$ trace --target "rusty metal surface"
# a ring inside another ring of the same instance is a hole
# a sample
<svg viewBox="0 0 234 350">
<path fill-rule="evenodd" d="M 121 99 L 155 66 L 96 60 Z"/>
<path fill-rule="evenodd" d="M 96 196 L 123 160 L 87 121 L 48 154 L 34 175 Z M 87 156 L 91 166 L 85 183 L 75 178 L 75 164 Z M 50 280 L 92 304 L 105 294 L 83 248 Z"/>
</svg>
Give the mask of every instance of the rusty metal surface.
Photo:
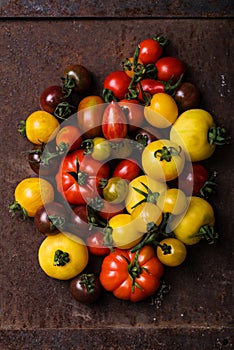
<svg viewBox="0 0 234 350">
<path fill-rule="evenodd" d="M 129 1 L 121 0 L 117 2 L 113 1 L 89 0 L 67 1 L 53 0 L 55 1 L 43 0 L 39 1 L 35 0 L 1 0 L 0 16 L 5 17 L 78 17 L 147 17 L 151 18 L 170 17 L 229 17 L 233 16 L 234 12 L 233 7 L 233 2 L 230 0 L 225 0 L 221 1 L 217 0 L 208 1 L 204 0 L 194 1 L 174 1 L 170 0 L 166 1 L 161 0 L 155 1 L 148 0 L 142 1 L 137 0 Z"/>
<path fill-rule="evenodd" d="M 231 181 L 233 174 L 232 144 L 216 151 L 214 157 L 206 162 L 209 169 L 218 171 L 218 194 L 210 199 L 216 213 L 218 230 L 222 233 L 220 241 L 212 247 L 204 243 L 189 248 L 189 256 L 185 264 L 175 269 L 167 269 L 165 278 L 173 287 L 159 310 L 148 300 L 134 305 L 117 299 L 106 292 L 97 304 L 90 306 L 79 305 L 68 293 L 68 282 L 51 280 L 40 270 L 37 259 L 37 251 L 43 237 L 37 233 L 31 221 L 23 222 L 9 217 L 8 206 L 12 201 L 16 184 L 26 177 L 34 175 L 27 164 L 24 152 L 31 146 L 17 134 L 17 123 L 39 107 L 39 95 L 47 86 L 59 83 L 62 70 L 68 63 L 83 63 L 93 74 L 93 91 L 101 93 L 104 76 L 120 67 L 121 59 L 133 53 L 138 42 L 158 31 L 166 34 L 171 40 L 166 53 L 178 56 L 187 63 L 190 77 L 198 86 L 203 96 L 202 105 L 214 115 L 218 124 L 227 128 L 232 134 L 233 102 L 233 21 L 226 19 L 209 20 L 205 19 L 187 19 L 139 20 L 48 20 L 44 21 L 34 20 L 21 21 L 5 20 L 1 22 L 1 99 L 0 120 L 1 140 L 0 174 L 1 194 L 1 268 L 1 320 L 0 349 L 93 349 L 141 349 L 165 349 L 169 347 L 173 349 L 231 349 L 233 345 L 233 293 L 233 230 L 232 225 L 233 211 L 232 207 L 233 189 Z"/>
</svg>

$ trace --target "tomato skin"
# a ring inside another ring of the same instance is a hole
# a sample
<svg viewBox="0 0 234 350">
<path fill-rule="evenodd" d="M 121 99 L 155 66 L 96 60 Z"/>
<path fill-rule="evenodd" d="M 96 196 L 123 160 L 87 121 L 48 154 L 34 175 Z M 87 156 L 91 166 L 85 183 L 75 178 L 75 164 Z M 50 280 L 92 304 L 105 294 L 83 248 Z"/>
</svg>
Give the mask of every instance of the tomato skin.
<svg viewBox="0 0 234 350">
<path fill-rule="evenodd" d="M 58 153 L 57 156 L 56 156 L 49 159 L 48 162 L 44 159 L 45 154 L 52 153 L 53 151 L 55 155 L 55 151 L 54 148 L 50 147 L 50 143 L 47 143 L 44 148 L 44 145 L 35 145 L 33 149 L 29 152 L 28 157 L 28 162 L 30 166 L 30 167 L 34 172 L 34 173 L 43 177 L 53 176 L 57 173 L 60 159 Z"/>
<path fill-rule="evenodd" d="M 104 236 L 102 232 L 100 231 L 95 231 L 90 235 L 92 236 L 87 237 L 86 242 L 86 244 L 90 253 L 94 255 L 99 256 L 107 255 L 110 251 L 110 249 L 106 246 L 104 244 Z"/>
<path fill-rule="evenodd" d="M 68 225 L 67 223 L 66 227 L 67 229 L 75 233 L 80 237 L 82 238 L 86 238 L 90 233 L 90 227 L 88 218 L 86 205 L 82 204 L 81 205 L 77 205 L 71 209 Z"/>
<path fill-rule="evenodd" d="M 128 250 L 116 249 L 104 258 L 101 269 L 100 277 L 100 281 L 105 290 L 113 292 L 114 296 L 123 300 L 129 300 L 132 302 L 138 302 L 148 297 L 156 292 L 160 285 L 160 278 L 162 277 L 164 270 L 162 263 L 156 257 L 154 250 L 151 246 L 145 246 L 140 250 L 138 259 L 135 259 L 136 253 L 132 253 Z M 138 274 L 134 279 L 131 277 L 132 269 L 134 269 L 136 265 L 136 260 L 139 267 Z M 129 269 L 129 264 L 132 264 L 132 268 Z"/>
<path fill-rule="evenodd" d="M 138 93 L 138 94 L 137 98 L 142 102 L 147 102 L 147 100 L 150 100 L 153 95 L 157 93 L 167 92 L 165 90 L 165 85 L 160 81 L 155 79 L 147 78 L 146 79 L 142 79 L 137 85 L 136 89 Z M 146 95 L 146 99 L 145 99 L 143 94 L 145 94 Z"/>
<path fill-rule="evenodd" d="M 139 56 L 139 58 L 143 63 L 145 65 L 149 64 L 154 63 L 159 59 L 163 52 L 163 48 L 162 47 L 158 41 L 150 38 L 151 39 L 146 39 L 142 41 L 139 45 L 140 49 Z"/>
<path fill-rule="evenodd" d="M 67 217 L 67 213 L 66 210 L 62 204 L 57 202 L 51 202 L 49 203 L 44 205 L 39 208 L 36 213 L 34 217 L 34 224 L 38 231 L 42 233 L 47 235 L 56 234 L 61 230 L 65 223 Z"/>
<path fill-rule="evenodd" d="M 174 215 L 179 215 L 185 212 L 188 206 L 188 201 L 186 195 L 181 189 L 175 188 L 169 188 L 160 196 L 157 202 L 157 205 L 161 208 L 163 213 L 170 213 Z"/>
<path fill-rule="evenodd" d="M 112 177 L 108 179 L 107 183 L 103 189 L 103 197 L 105 200 L 110 202 L 114 204 L 118 204 L 124 201 L 126 196 L 127 196 L 128 190 L 128 181 L 120 177 Z"/>
<path fill-rule="evenodd" d="M 127 100 L 128 99 L 124 99 L 120 101 L 119 100 L 119 104 L 123 110 L 126 116 L 127 120 L 128 128 L 128 132 L 131 133 L 138 129 L 140 127 L 141 127 L 144 121 L 144 113 L 143 108 L 139 102 L 135 99 Z"/>
<path fill-rule="evenodd" d="M 85 152 L 87 154 L 91 154 L 92 158 L 99 161 L 103 161 L 108 159 L 111 153 L 111 147 L 109 141 L 102 137 L 96 137 L 92 139 L 86 139 L 82 144 L 83 147 L 84 145 L 86 149 Z"/>
<path fill-rule="evenodd" d="M 62 88 L 62 86 L 58 86 L 54 85 L 48 87 L 41 93 L 40 98 L 40 105 L 43 110 L 51 114 L 53 114 L 58 104 L 66 101 L 66 98 Z"/>
<path fill-rule="evenodd" d="M 105 80 L 104 81 L 104 89 L 107 89 L 112 91 L 114 96 L 117 100 L 121 100 L 124 99 L 126 94 L 127 94 L 129 85 L 131 81 L 131 78 L 127 76 L 127 74 L 123 71 L 118 70 L 120 71 L 115 71 L 106 76 Z"/>
<path fill-rule="evenodd" d="M 57 146 L 60 146 L 62 143 L 67 145 L 68 146 L 68 150 L 71 151 L 76 149 L 80 147 L 82 142 L 82 136 L 80 131 L 76 126 L 70 125 L 66 125 L 59 130 L 56 136 L 56 142 Z"/>
<path fill-rule="evenodd" d="M 181 112 L 186 110 L 195 108 L 199 105 L 200 99 L 200 93 L 197 87 L 193 84 L 189 82 L 182 82 L 176 90 L 174 95 L 173 96 Z"/>
<path fill-rule="evenodd" d="M 166 82 L 168 82 L 170 79 L 172 83 L 176 82 L 180 79 L 181 75 L 185 73 L 186 69 L 186 67 L 184 63 L 179 59 L 175 57 L 161 57 L 155 64 L 157 71 L 157 79 Z"/>
<path fill-rule="evenodd" d="M 158 258 L 164 265 L 172 267 L 178 266 L 184 262 L 186 258 L 187 254 L 187 249 L 184 243 L 175 238 L 167 238 L 159 242 L 160 246 L 159 245 L 156 249 Z M 166 254 L 165 255 L 163 246 L 166 244 L 170 249 L 170 253 Z"/>
<path fill-rule="evenodd" d="M 125 138 L 127 134 L 127 120 L 125 115 L 121 108 L 116 102 L 112 101 L 107 107 L 104 112 L 102 120 L 102 130 L 104 137 L 108 140 L 109 140 L 120 138 Z"/>
<path fill-rule="evenodd" d="M 115 177 L 119 177 L 126 180 L 131 181 L 135 178 L 138 177 L 141 171 L 141 169 L 138 163 L 133 159 L 129 158 L 130 159 L 124 159 L 118 162 L 115 168 L 112 176 Z"/>
<path fill-rule="evenodd" d="M 97 197 L 101 192 L 101 188 L 99 188 L 99 184 L 100 180 L 104 178 L 108 178 L 109 174 L 109 167 L 108 163 L 104 164 L 95 160 L 89 155 L 84 155 L 84 149 L 79 149 L 69 153 L 62 161 L 58 172 L 56 176 L 57 189 L 65 198 L 70 204 L 77 205 L 82 204 L 86 204 L 90 198 Z M 77 170 L 77 164 L 80 167 Z"/>
<path fill-rule="evenodd" d="M 73 91 L 75 91 L 78 93 L 85 93 L 89 89 L 91 82 L 91 74 L 87 68 L 79 64 L 73 64 L 66 67 L 65 68 L 63 73 L 63 77 L 72 79 L 75 83 L 75 88 L 74 86 Z"/>
<path fill-rule="evenodd" d="M 70 283 L 69 290 L 72 296 L 79 302 L 86 304 L 90 304 L 95 302 L 100 296 L 102 292 L 102 289 L 98 276 L 93 274 L 83 274 L 74 278 Z"/>
<path fill-rule="evenodd" d="M 209 173 L 208 171 L 202 164 L 198 163 L 186 163 L 184 169 L 179 178 L 179 184 L 180 189 L 184 191 L 187 195 L 190 195 L 201 196 L 201 190 L 202 188 L 209 179 Z"/>
</svg>

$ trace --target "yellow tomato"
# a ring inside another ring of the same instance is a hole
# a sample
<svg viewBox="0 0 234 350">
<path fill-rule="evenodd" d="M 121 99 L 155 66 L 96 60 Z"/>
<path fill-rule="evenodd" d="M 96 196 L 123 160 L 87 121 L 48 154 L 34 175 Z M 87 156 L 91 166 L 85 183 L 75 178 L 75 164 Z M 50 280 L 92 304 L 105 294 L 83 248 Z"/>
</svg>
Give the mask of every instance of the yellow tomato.
<svg viewBox="0 0 234 350">
<path fill-rule="evenodd" d="M 53 187 L 47 180 L 39 178 L 26 178 L 19 183 L 16 187 L 14 197 L 15 195 L 15 201 L 10 207 L 11 211 L 19 210 L 23 211 L 25 216 L 34 217 L 37 211 L 41 206 L 45 204 L 53 201 L 54 197 L 54 191 Z"/>
<path fill-rule="evenodd" d="M 159 181 L 170 181 L 178 177 L 178 176 L 182 171 L 184 167 L 185 160 L 185 156 L 183 151 L 179 144 L 173 142 L 165 139 L 166 140 L 157 140 L 150 143 L 146 146 L 142 154 L 142 164 L 144 172 L 149 176 Z"/>
<path fill-rule="evenodd" d="M 174 215 L 179 215 L 183 213 L 184 213 L 188 206 L 188 203 L 187 198 L 184 192 L 179 189 L 175 188 L 171 188 L 164 192 L 165 193 L 160 196 L 157 203 L 158 207 L 160 207 L 163 213 L 170 213 Z"/>
<path fill-rule="evenodd" d="M 141 232 L 146 233 L 147 231 L 147 226 L 149 223 L 153 223 L 157 226 L 159 226 L 162 220 L 162 212 L 160 208 L 155 204 L 149 203 L 146 202 L 139 205 L 133 210 L 131 214 L 132 220 L 137 230 Z"/>
<path fill-rule="evenodd" d="M 38 258 L 40 266 L 45 273 L 49 276 L 56 279 L 63 280 L 67 280 L 72 278 L 76 276 L 84 270 L 87 265 L 89 256 L 87 247 L 82 239 L 78 237 L 67 232 L 63 232 L 56 235 L 51 236 L 47 236 L 41 244 L 39 248 L 38 254 Z"/>
<path fill-rule="evenodd" d="M 145 107 L 144 110 L 144 115 L 147 122 L 155 127 L 160 128 L 166 128 L 171 126 L 176 120 L 178 116 L 178 109 L 177 105 L 175 101 L 171 96 L 166 93 L 156 93 L 158 94 L 154 94 L 151 100 L 150 105 Z"/>
<path fill-rule="evenodd" d="M 112 234 L 113 246 L 122 249 L 129 249 L 133 247 L 140 242 L 141 239 L 143 234 L 136 229 L 135 226 L 132 221 L 131 215 L 127 214 L 118 214 L 114 216 L 109 220 L 109 226 L 110 226 L 112 230 Z"/>
<path fill-rule="evenodd" d="M 167 266 L 174 267 L 179 265 L 183 263 L 186 258 L 187 254 L 187 250 L 185 244 L 179 240 L 175 238 L 167 238 L 163 240 L 162 240 L 159 245 L 158 245 L 156 250 L 158 259 L 165 265 Z"/>
<path fill-rule="evenodd" d="M 128 194 L 125 201 L 126 206 L 126 210 L 131 214 L 134 208 L 135 207 L 142 202 L 149 202 L 155 204 L 156 204 L 158 199 L 159 195 L 167 189 L 167 184 L 164 182 L 157 181 L 146 175 L 141 175 L 133 179 L 129 184 L 129 189 Z"/>
<path fill-rule="evenodd" d="M 26 136 L 28 140 L 34 144 L 38 144 L 39 145 L 43 143 L 47 143 L 49 140 L 54 138 L 59 129 L 59 123 L 57 119 L 51 114 L 47 112 L 42 110 L 34 111 L 31 115 L 30 114 L 26 120 L 25 129 L 26 127 Z"/>
</svg>

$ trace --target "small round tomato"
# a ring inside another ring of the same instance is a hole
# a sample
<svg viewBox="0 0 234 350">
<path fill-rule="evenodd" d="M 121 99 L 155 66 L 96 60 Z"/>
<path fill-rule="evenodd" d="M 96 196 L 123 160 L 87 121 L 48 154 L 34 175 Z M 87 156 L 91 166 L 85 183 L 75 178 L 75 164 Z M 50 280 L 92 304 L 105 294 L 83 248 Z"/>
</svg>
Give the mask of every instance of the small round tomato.
<svg viewBox="0 0 234 350">
<path fill-rule="evenodd" d="M 65 68 L 63 74 L 63 88 L 68 90 L 72 90 L 78 93 L 85 93 L 89 89 L 91 82 L 91 74 L 89 70 L 85 67 L 79 64 L 73 64 L 66 67 Z"/>
<path fill-rule="evenodd" d="M 102 131 L 105 138 L 109 140 L 125 138 L 127 134 L 127 120 L 125 115 L 119 104 L 113 101 L 111 101 L 105 110 L 103 114 L 102 123 Z"/>
<path fill-rule="evenodd" d="M 190 109 L 195 108 L 199 105 L 200 99 L 200 93 L 198 89 L 195 85 L 190 82 L 182 82 L 176 90 L 174 95 L 173 96 L 178 106 L 180 111 L 184 111 Z"/>
<path fill-rule="evenodd" d="M 55 176 L 57 172 L 59 165 L 60 158 L 58 152 L 51 147 L 50 143 L 45 144 L 47 145 L 41 144 L 43 145 L 35 145 L 33 149 L 28 153 L 28 162 L 30 166 L 30 167 L 36 174 L 41 176 L 44 177 L 51 176 Z"/>
<path fill-rule="evenodd" d="M 15 199 L 14 203 L 8 207 L 13 214 L 16 211 L 21 211 L 25 217 L 29 216 L 30 217 L 34 217 L 37 211 L 41 206 L 54 200 L 54 191 L 53 187 L 47 180 L 40 178 L 27 178 L 23 180 L 16 186 L 14 195 Z"/>
<path fill-rule="evenodd" d="M 43 110 L 51 114 L 53 114 L 58 104 L 66 101 L 65 92 L 64 94 L 62 86 L 58 86 L 54 85 L 55 86 L 50 86 L 48 87 L 41 93 L 40 98 L 40 105 Z"/>
<path fill-rule="evenodd" d="M 67 223 L 66 227 L 71 231 L 75 233 L 80 237 L 83 238 L 87 237 L 90 233 L 90 228 L 88 214 L 87 210 L 87 206 L 83 204 L 84 205 L 77 205 L 71 209 L 68 225 Z"/>
<path fill-rule="evenodd" d="M 166 93 L 158 93 L 154 95 L 153 95 L 149 106 L 145 106 L 144 110 L 144 114 L 145 118 L 149 124 L 155 127 L 160 128 L 166 128 L 171 126 L 176 120 L 178 116 L 178 108 L 176 103 L 172 96 Z"/>
<path fill-rule="evenodd" d="M 107 180 L 107 183 L 105 180 L 105 185 L 103 189 L 103 197 L 105 200 L 110 202 L 114 204 L 118 204 L 124 201 L 128 193 L 128 181 L 120 177 L 111 177 L 111 178 Z"/>
<path fill-rule="evenodd" d="M 163 213 L 170 213 L 174 215 L 178 215 L 184 213 L 187 208 L 188 204 L 188 202 L 187 198 L 185 194 L 182 190 L 175 188 L 169 188 L 171 189 L 167 189 L 167 191 L 160 196 L 157 202 L 157 205 L 161 208 Z"/>
<path fill-rule="evenodd" d="M 157 256 L 160 261 L 165 265 L 168 266 L 173 267 L 177 266 L 181 264 L 185 261 L 187 254 L 187 250 L 185 244 L 179 240 L 175 238 L 167 238 L 163 240 L 162 240 L 157 247 Z"/>
<path fill-rule="evenodd" d="M 144 121 L 144 110 L 139 101 L 132 99 L 130 100 L 124 99 L 118 102 L 124 112 L 126 116 L 128 125 L 128 132 L 131 133 L 138 129 L 140 127 L 141 127 Z"/>
<path fill-rule="evenodd" d="M 145 173 L 149 176 L 157 180 L 162 181 L 170 181 L 177 178 L 182 171 L 184 166 L 185 160 L 185 156 L 183 151 L 181 147 L 177 144 L 169 140 L 158 140 L 153 142 L 146 146 L 142 154 L 142 165 Z"/>
<path fill-rule="evenodd" d="M 56 135 L 59 129 L 59 123 L 57 119 L 51 114 L 45 111 L 40 110 L 34 112 L 27 117 L 25 125 L 26 136 L 28 140 L 34 144 L 40 145 L 43 143 L 47 143 L 48 141 L 53 139 Z"/>
<path fill-rule="evenodd" d="M 124 159 L 118 162 L 115 167 L 113 174 L 113 177 L 119 177 L 123 179 L 128 181 L 132 181 L 134 178 L 138 177 L 141 171 L 141 169 L 138 163 L 133 159 L 129 158 L 130 159 Z"/>
<path fill-rule="evenodd" d="M 185 64 L 179 59 L 175 57 L 161 57 L 155 64 L 157 71 L 157 78 L 158 80 L 166 82 L 171 81 L 171 83 L 175 83 L 176 82 L 180 79 L 183 74 L 185 74 L 186 68 Z"/>
<path fill-rule="evenodd" d="M 91 154 L 92 158 L 96 160 L 101 161 L 107 160 L 110 156 L 111 152 L 111 147 L 109 141 L 103 137 L 96 137 L 93 139 L 87 139 L 83 141 L 82 146 L 85 146 L 85 154 Z"/>
<path fill-rule="evenodd" d="M 78 276 L 73 279 L 70 283 L 69 289 L 72 296 L 78 301 L 85 304 L 90 304 L 95 302 L 100 296 L 102 291 L 102 287 L 98 277 L 92 273 L 88 274 L 83 274 Z"/>
<path fill-rule="evenodd" d="M 125 72 L 123 71 L 115 71 L 107 75 L 104 81 L 104 90 L 106 89 L 112 91 L 112 92 L 114 96 L 117 100 L 121 100 L 125 98 L 125 96 L 128 92 L 128 88 L 130 84 L 131 80 L 131 78 L 127 76 Z"/>
<path fill-rule="evenodd" d="M 138 143 L 133 145 L 140 151 L 144 151 L 142 150 L 150 143 L 156 140 L 161 138 L 161 134 L 159 133 L 158 129 L 153 127 L 154 126 L 146 126 L 148 127 L 141 128 L 137 130 L 134 136 L 134 140 Z"/>
<path fill-rule="evenodd" d="M 65 222 L 66 222 L 67 214 L 65 207 L 60 203 L 56 202 L 51 202 L 47 204 L 45 204 L 38 209 L 34 217 L 34 224 L 38 231 L 42 233 L 47 235 L 56 234 L 60 231 L 61 231 L 64 226 Z"/>
<path fill-rule="evenodd" d="M 160 44 L 160 42 L 159 38 L 157 39 L 149 38 L 142 41 L 139 45 L 140 50 L 139 53 L 139 58 L 143 63 L 145 65 L 154 63 L 159 59 L 163 52 L 163 48 Z"/>
<path fill-rule="evenodd" d="M 38 251 L 38 256 L 39 264 L 42 270 L 50 277 L 61 280 L 68 280 L 75 277 L 84 270 L 88 263 L 89 254 L 87 247 L 82 239 L 78 237 L 67 232 L 62 232 L 55 235 L 51 235 L 46 237 L 41 244 Z"/>
<path fill-rule="evenodd" d="M 155 204 L 146 202 L 146 203 L 139 204 L 132 212 L 131 214 L 132 220 L 137 230 L 141 232 L 146 233 L 147 231 L 147 226 L 149 223 L 153 223 L 157 226 L 159 226 L 162 220 L 162 212 L 160 208 Z"/>
<path fill-rule="evenodd" d="M 87 237 L 86 242 L 89 252 L 94 255 L 98 256 L 102 256 L 107 254 L 111 251 L 110 250 L 104 243 L 104 236 L 103 232 L 96 230 L 90 235 L 92 236 Z"/>
<path fill-rule="evenodd" d="M 77 149 L 81 146 L 82 140 L 82 136 L 80 131 L 76 126 L 70 125 L 65 125 L 67 126 L 63 126 L 58 132 L 56 136 L 56 143 L 58 147 L 65 145 L 66 145 L 68 151 L 71 151 Z"/>
</svg>

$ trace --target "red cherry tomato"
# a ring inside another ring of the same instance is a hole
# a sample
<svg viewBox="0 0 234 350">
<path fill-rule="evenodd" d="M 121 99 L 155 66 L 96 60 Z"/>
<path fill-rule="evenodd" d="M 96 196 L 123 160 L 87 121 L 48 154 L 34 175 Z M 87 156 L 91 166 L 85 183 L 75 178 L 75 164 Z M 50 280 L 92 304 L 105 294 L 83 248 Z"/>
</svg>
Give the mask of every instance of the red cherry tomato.
<svg viewBox="0 0 234 350">
<path fill-rule="evenodd" d="M 68 125 L 63 127 L 59 130 L 59 131 L 56 136 L 56 142 L 57 146 L 61 146 L 63 144 L 67 146 L 69 151 L 77 149 L 81 146 L 82 140 L 82 136 L 80 130 L 76 127 L 72 125 Z"/>
<path fill-rule="evenodd" d="M 113 173 L 113 177 L 119 177 L 126 180 L 131 181 L 139 175 L 141 171 L 141 169 L 138 163 L 133 159 L 122 159 L 124 160 L 119 161 L 116 166 Z"/>
<path fill-rule="evenodd" d="M 100 256 L 107 255 L 110 251 L 110 249 L 106 246 L 104 244 L 104 234 L 100 231 L 96 231 L 92 233 L 92 235 L 87 238 L 86 241 L 87 246 L 90 253 L 94 255 Z"/>
<path fill-rule="evenodd" d="M 128 132 L 130 133 L 134 131 L 138 128 L 141 127 L 145 119 L 144 118 L 144 110 L 138 100 L 132 99 L 130 100 L 124 99 L 119 102 L 119 104 L 126 115 L 128 126 Z"/>
<path fill-rule="evenodd" d="M 161 57 L 155 64 L 157 71 L 157 79 L 166 82 L 171 81 L 171 83 L 176 83 L 185 72 L 186 71 L 186 67 L 184 63 L 179 59 L 175 57 Z"/>
<path fill-rule="evenodd" d="M 102 130 L 104 137 L 108 140 L 125 138 L 127 134 L 127 120 L 125 115 L 119 104 L 113 101 L 107 106 L 107 107 L 104 112 L 102 122 Z"/>
<path fill-rule="evenodd" d="M 131 78 L 127 76 L 125 72 L 123 71 L 116 71 L 111 73 L 105 78 L 104 83 L 104 89 L 111 90 L 115 98 L 118 100 L 124 99 L 126 94 L 127 94 L 129 85 L 131 81 Z"/>
<path fill-rule="evenodd" d="M 50 86 L 48 87 L 41 93 L 40 98 L 40 105 L 43 110 L 49 113 L 53 114 L 58 104 L 66 101 L 65 94 L 63 91 L 62 86 L 58 86 L 54 85 L 55 86 Z"/>
<path fill-rule="evenodd" d="M 142 62 L 145 65 L 149 64 L 154 63 L 158 60 L 161 55 L 162 55 L 163 49 L 159 42 L 157 40 L 153 39 L 150 38 L 150 39 L 143 40 L 139 45 L 140 49 L 139 56 L 139 58 Z"/>
</svg>

